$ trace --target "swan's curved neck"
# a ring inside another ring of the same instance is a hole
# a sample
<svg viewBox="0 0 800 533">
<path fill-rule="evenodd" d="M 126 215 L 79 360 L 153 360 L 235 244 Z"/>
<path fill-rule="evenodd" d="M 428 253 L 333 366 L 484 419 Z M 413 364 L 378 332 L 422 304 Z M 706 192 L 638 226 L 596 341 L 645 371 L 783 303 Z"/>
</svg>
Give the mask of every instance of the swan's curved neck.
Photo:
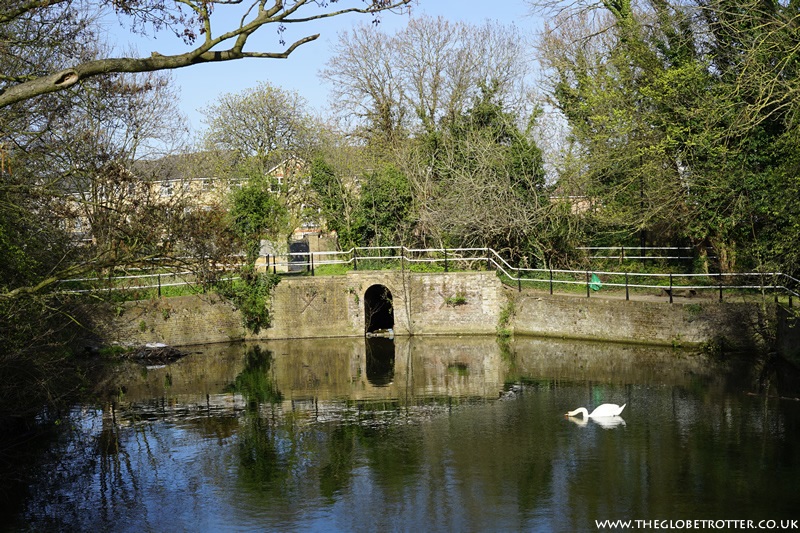
<svg viewBox="0 0 800 533">
<path fill-rule="evenodd" d="M 583 417 L 588 418 L 588 411 L 585 407 L 581 407 L 573 411 L 567 412 L 567 416 L 571 417 L 576 416 L 581 413 Z"/>
</svg>

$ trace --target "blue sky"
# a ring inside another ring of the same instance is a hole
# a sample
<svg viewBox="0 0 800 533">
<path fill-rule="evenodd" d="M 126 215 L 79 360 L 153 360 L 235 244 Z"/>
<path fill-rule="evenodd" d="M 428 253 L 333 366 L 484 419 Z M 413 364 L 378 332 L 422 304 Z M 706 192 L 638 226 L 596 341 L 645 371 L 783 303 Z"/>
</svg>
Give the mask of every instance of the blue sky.
<svg viewBox="0 0 800 533">
<path fill-rule="evenodd" d="M 318 77 L 318 72 L 324 67 L 338 32 L 361 22 L 371 20 L 368 15 L 348 15 L 315 22 L 288 26 L 284 36 L 287 43 L 306 35 L 321 33 L 320 39 L 299 48 L 285 60 L 251 59 L 189 67 L 173 71 L 172 76 L 180 92 L 180 109 L 189 119 L 192 129 L 197 132 L 203 129 L 201 109 L 224 93 L 236 93 L 265 81 L 285 89 L 296 91 L 305 98 L 313 109 L 322 112 L 327 108 L 330 87 Z M 534 28 L 537 22 L 529 13 L 529 6 L 522 0 L 418 0 L 412 8 L 415 15 L 441 16 L 450 20 L 460 20 L 473 23 L 480 23 L 488 19 L 516 25 L 525 32 Z M 114 41 L 120 50 L 130 43 L 143 56 L 155 51 L 165 54 L 182 52 L 188 50 L 179 40 L 168 34 L 160 34 L 157 39 L 135 39 L 123 28 L 112 28 Z M 282 51 L 276 27 L 263 27 L 249 42 L 248 48 L 252 50 L 269 51 Z M 404 26 L 408 19 L 407 15 L 384 14 L 381 18 L 381 26 L 388 31 Z M 342 1 L 339 6 L 361 3 Z"/>
</svg>

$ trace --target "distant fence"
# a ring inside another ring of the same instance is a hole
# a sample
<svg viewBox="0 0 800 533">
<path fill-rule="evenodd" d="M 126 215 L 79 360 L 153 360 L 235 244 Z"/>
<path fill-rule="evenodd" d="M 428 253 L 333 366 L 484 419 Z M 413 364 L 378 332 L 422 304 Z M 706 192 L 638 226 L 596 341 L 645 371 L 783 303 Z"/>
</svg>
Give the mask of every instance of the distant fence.
<svg viewBox="0 0 800 533">
<path fill-rule="evenodd" d="M 521 291 L 523 287 L 562 292 L 584 292 L 587 297 L 602 290 L 624 291 L 625 298 L 630 299 L 631 291 L 658 290 L 672 302 L 675 296 L 693 296 L 702 292 L 715 294 L 722 300 L 724 291 L 739 290 L 789 296 L 790 306 L 794 297 L 800 297 L 800 280 L 786 274 L 775 272 L 711 273 L 647 273 L 623 271 L 549 269 L 514 267 L 492 248 L 408 248 L 404 246 L 384 246 L 380 247 L 355 247 L 345 251 L 324 251 L 292 253 L 266 256 L 259 264 L 262 270 L 274 273 L 287 273 L 298 268 L 313 276 L 319 268 L 337 266 L 352 270 L 400 269 L 442 271 L 477 269 L 495 270 L 504 281 Z M 180 272 L 154 273 L 106 278 L 65 279 L 62 283 L 87 284 L 109 281 L 104 288 L 76 288 L 71 292 L 92 292 L 102 290 L 159 289 L 169 287 L 200 284 L 195 274 L 189 270 Z M 683 257 L 660 256 L 665 259 Z M 229 275 L 225 280 L 238 279 Z M 596 250 L 613 248 L 591 248 Z M 606 259 L 618 258 L 602 256 Z"/>
</svg>

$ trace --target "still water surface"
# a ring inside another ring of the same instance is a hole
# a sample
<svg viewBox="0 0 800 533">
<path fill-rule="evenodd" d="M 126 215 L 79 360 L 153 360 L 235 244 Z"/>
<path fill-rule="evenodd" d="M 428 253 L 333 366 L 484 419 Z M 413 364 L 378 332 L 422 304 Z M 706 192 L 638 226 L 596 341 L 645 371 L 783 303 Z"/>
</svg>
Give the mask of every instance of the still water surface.
<svg viewBox="0 0 800 533">
<path fill-rule="evenodd" d="M 595 520 L 800 519 L 800 402 L 746 395 L 747 384 L 725 367 L 689 351 L 520 338 L 505 346 L 491 338 L 465 338 L 399 339 L 368 347 L 363 339 L 292 341 L 196 348 L 191 356 L 159 369 L 133 365 L 120 369 L 110 385 L 117 393 L 101 404 L 76 406 L 53 453 L 42 461 L 16 530 L 52 531 L 595 531 Z M 628 404 L 618 424 L 608 427 L 593 421 L 583 424 L 563 416 L 567 410 L 606 402 Z"/>
</svg>

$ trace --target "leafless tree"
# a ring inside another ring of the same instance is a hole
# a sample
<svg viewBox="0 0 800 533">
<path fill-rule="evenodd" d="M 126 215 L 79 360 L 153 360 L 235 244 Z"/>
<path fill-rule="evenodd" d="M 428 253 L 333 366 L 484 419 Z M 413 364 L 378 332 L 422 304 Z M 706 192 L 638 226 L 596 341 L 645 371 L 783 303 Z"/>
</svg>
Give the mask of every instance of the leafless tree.
<svg viewBox="0 0 800 533">
<path fill-rule="evenodd" d="M 392 35 L 382 32 L 380 27 L 362 25 L 341 34 L 332 58 L 320 75 L 334 86 L 332 99 L 337 110 L 356 119 L 358 135 L 373 141 L 377 138 L 390 141 L 402 139 L 407 133 L 417 130 L 433 131 L 444 121 L 453 119 L 465 110 L 480 92 L 480 86 L 496 82 L 498 95 L 510 106 L 521 106 L 527 103 L 527 77 L 530 65 L 523 46 L 524 37 L 518 27 L 489 22 L 479 25 L 448 21 L 442 18 L 421 17 L 411 19 L 405 28 Z"/>
</svg>

